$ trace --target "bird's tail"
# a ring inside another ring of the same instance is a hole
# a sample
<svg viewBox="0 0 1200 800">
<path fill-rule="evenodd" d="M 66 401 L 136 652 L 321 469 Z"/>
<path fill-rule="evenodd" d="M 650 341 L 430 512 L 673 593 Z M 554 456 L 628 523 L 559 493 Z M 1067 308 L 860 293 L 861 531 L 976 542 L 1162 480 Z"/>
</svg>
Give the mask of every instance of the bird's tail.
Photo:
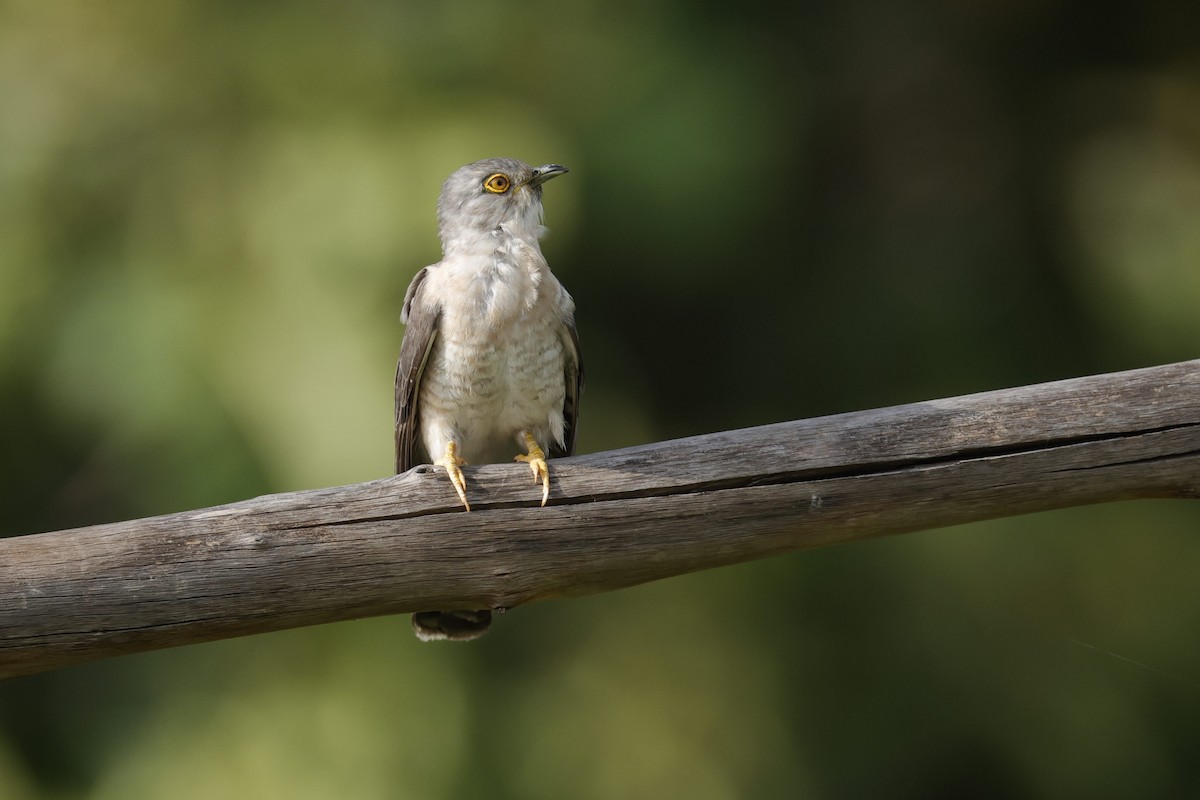
<svg viewBox="0 0 1200 800">
<path fill-rule="evenodd" d="M 492 615 L 490 609 L 477 611 L 439 611 L 419 612 L 412 614 L 412 623 L 415 634 L 421 641 L 466 641 L 478 638 L 486 633 L 490 627 Z"/>
</svg>

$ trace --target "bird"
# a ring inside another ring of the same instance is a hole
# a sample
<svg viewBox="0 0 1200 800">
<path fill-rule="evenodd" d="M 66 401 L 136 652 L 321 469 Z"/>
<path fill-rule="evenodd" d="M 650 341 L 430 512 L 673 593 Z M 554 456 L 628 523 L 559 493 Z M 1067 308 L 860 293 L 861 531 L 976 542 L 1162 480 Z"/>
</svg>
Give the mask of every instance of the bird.
<svg viewBox="0 0 1200 800">
<path fill-rule="evenodd" d="M 460 167 L 445 180 L 437 204 L 438 231 L 443 253 L 441 260 L 416 272 L 405 294 L 400 318 L 405 326 L 395 377 L 395 469 L 400 474 L 422 462 L 443 468 L 465 512 L 471 511 L 462 465 L 509 462 L 516 446 L 515 460 L 529 465 L 545 506 L 551 493 L 548 459 L 574 454 L 583 374 L 573 299 L 549 268 L 538 241 L 544 235 L 542 197 L 544 183 L 569 171 L 558 163 L 534 167 L 513 158 L 490 158 Z M 490 626 L 491 610 L 419 612 L 412 616 L 414 631 L 421 640 L 471 640 L 484 634 Z"/>
</svg>

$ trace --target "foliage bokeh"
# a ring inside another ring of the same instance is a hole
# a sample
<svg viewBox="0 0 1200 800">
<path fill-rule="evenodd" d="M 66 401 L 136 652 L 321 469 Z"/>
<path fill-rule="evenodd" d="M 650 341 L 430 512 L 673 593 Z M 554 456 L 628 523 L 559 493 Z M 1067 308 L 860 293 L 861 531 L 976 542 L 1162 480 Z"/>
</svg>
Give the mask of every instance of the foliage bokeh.
<svg viewBox="0 0 1200 800">
<path fill-rule="evenodd" d="M 1123 3 L 1103 14 L 1084 2 L 830 4 L 353 2 L 343 3 L 0 2 L 0 425 L 5 536 L 115 520 L 384 476 L 390 464 L 391 369 L 400 339 L 399 302 L 414 271 L 438 258 L 432 206 L 443 177 L 462 163 L 499 154 L 572 167 L 546 191 L 549 260 L 576 298 L 588 373 L 579 448 L 586 452 L 682 435 L 1194 358 L 1200 330 L 1200 14 L 1193 3 Z M 0 796 L 7 798 L 376 797 L 1180 796 L 1199 793 L 1200 679 L 1197 507 L 1180 502 L 1140 502 L 1030 516 L 779 558 L 594 597 L 521 608 L 473 646 L 420 646 L 400 619 L 367 620 L 129 657 L 0 684 Z"/>
</svg>

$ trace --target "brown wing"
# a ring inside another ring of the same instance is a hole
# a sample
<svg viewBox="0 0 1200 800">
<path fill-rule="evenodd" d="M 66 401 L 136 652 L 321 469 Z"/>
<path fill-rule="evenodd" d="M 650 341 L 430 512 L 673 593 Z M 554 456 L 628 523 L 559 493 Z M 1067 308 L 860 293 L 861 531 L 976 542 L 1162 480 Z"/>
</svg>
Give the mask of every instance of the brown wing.
<svg viewBox="0 0 1200 800">
<path fill-rule="evenodd" d="M 422 373 L 435 340 L 441 307 L 424 302 L 422 286 L 429 268 L 425 267 L 417 273 L 406 292 L 401 318 L 406 326 L 396 370 L 395 385 L 395 468 L 397 473 L 405 472 L 416 464 L 416 447 L 419 437 L 419 410 L 417 402 Z"/>
<path fill-rule="evenodd" d="M 566 428 L 564 446 L 560 447 L 555 443 L 551 442 L 549 456 L 553 458 L 574 455 L 576 445 L 579 407 L 579 401 L 583 386 L 584 374 L 577 330 L 573 320 L 564 325 L 563 338 L 565 349 L 565 359 L 564 374 L 566 389 L 563 411 Z"/>
</svg>

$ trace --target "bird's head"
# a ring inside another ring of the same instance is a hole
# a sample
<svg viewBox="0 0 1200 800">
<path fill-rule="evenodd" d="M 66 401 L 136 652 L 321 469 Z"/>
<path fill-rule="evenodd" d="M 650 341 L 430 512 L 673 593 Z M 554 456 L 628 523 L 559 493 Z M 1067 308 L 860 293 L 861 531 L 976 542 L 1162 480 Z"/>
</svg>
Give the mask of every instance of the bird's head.
<svg viewBox="0 0 1200 800">
<path fill-rule="evenodd" d="M 552 178 L 567 172 L 567 168 L 556 164 L 532 167 L 516 159 L 495 158 L 479 161 L 456 170 L 444 183 L 438 203 L 439 231 L 445 250 L 471 246 L 485 237 L 504 232 L 535 241 L 541 233 L 542 207 L 541 203 L 542 185 Z"/>
</svg>

